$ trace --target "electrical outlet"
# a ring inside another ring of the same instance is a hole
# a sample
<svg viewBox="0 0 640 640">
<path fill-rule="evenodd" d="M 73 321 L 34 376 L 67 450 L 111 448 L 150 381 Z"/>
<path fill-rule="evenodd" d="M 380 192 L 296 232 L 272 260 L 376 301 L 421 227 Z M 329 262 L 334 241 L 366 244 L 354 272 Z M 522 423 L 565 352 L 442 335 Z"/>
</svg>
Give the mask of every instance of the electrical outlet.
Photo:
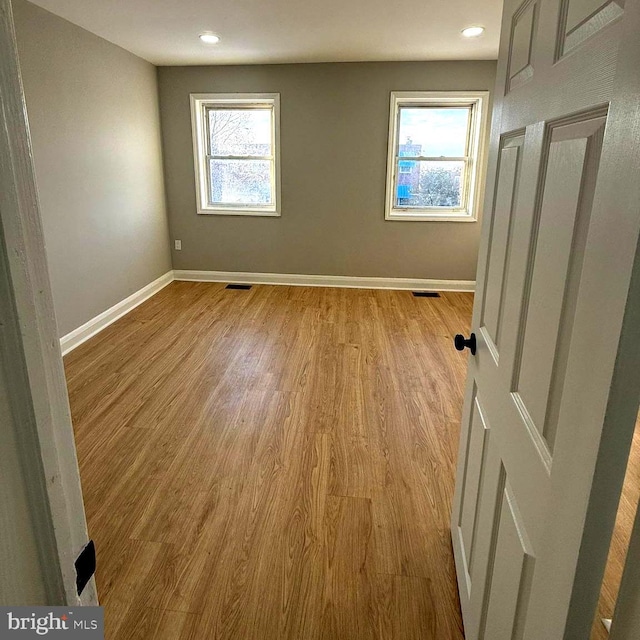
<svg viewBox="0 0 640 640">
<path fill-rule="evenodd" d="M 181 250 L 182 246 L 181 244 L 181 240 L 175 240 L 174 242 L 174 246 L 175 250 Z"/>
</svg>

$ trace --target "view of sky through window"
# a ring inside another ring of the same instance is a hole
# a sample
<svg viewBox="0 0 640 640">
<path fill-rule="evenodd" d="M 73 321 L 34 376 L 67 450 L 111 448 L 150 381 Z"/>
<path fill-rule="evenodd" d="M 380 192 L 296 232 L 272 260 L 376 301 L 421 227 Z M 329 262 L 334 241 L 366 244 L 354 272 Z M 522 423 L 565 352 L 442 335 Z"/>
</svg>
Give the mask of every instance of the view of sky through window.
<svg viewBox="0 0 640 640">
<path fill-rule="evenodd" d="M 407 107 L 401 107 L 400 112 L 398 141 L 400 145 L 410 144 L 421 149 L 414 155 L 459 157 L 465 155 L 470 111 L 469 107 L 459 108 Z"/>
</svg>

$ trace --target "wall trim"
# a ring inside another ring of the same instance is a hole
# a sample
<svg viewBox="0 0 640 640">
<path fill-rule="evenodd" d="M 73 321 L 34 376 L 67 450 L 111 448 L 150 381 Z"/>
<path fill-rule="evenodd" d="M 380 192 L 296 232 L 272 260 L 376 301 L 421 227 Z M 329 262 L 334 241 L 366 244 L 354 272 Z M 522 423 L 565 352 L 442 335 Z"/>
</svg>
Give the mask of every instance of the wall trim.
<svg viewBox="0 0 640 640">
<path fill-rule="evenodd" d="M 379 289 L 452 291 L 473 292 L 475 288 L 475 281 L 398 278 L 348 276 L 287 274 L 186 270 L 174 270 L 174 279 L 181 281 L 220 282 L 281 285 Z"/>
<path fill-rule="evenodd" d="M 84 342 L 98 333 L 158 292 L 174 280 L 174 271 L 168 272 L 113 306 L 61 338 L 60 342 L 63 356 L 67 354 Z"/>
<path fill-rule="evenodd" d="M 157 279 L 61 338 L 60 342 L 63 356 L 67 354 L 154 295 L 173 281 L 218 282 L 299 286 L 403 290 L 422 290 L 472 292 L 475 290 L 475 281 L 345 276 L 260 273 L 187 270 L 174 270 L 166 273 Z"/>
</svg>

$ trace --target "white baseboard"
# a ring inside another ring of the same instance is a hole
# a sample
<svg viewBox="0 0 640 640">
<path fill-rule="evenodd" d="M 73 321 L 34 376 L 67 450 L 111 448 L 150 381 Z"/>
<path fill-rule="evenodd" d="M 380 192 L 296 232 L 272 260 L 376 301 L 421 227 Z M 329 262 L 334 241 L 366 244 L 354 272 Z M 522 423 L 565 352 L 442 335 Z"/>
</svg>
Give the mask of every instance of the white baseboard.
<svg viewBox="0 0 640 640">
<path fill-rule="evenodd" d="M 454 291 L 473 292 L 475 288 L 475 281 L 442 280 L 426 279 L 345 276 L 259 273 L 185 270 L 174 270 L 174 279 L 182 281 L 217 282 L 303 286 L 379 289 L 445 291 Z"/>
<path fill-rule="evenodd" d="M 65 355 L 87 340 L 92 337 L 155 294 L 174 280 L 173 271 L 169 271 L 154 281 L 144 287 L 61 338 L 60 342 L 63 355 Z"/>
<path fill-rule="evenodd" d="M 173 270 L 165 274 L 60 339 L 62 353 L 65 355 L 155 294 L 174 280 L 205 282 L 221 282 L 255 284 L 377 289 L 444 291 L 454 291 L 473 292 L 475 288 L 475 281 L 369 277 L 318 275 L 284 274 L 186 270 Z"/>
</svg>

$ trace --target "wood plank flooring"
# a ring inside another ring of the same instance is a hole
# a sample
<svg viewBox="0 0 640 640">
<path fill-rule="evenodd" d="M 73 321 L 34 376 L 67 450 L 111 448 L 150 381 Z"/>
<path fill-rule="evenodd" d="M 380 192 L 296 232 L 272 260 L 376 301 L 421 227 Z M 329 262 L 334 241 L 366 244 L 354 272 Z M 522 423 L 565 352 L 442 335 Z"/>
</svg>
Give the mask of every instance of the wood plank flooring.
<svg viewBox="0 0 640 640">
<path fill-rule="evenodd" d="M 254 286 L 250 291 L 227 290 L 220 284 L 175 282 L 66 357 L 65 362 L 90 534 L 97 544 L 99 597 L 105 607 L 107 639 L 368 640 L 455 640 L 463 638 L 449 532 L 449 520 L 467 356 L 453 350 L 452 335 L 469 331 L 473 295 L 444 292 L 441 298 L 415 298 L 408 292 L 318 288 Z"/>
<path fill-rule="evenodd" d="M 606 640 L 609 635 L 601 621 L 603 618 L 612 619 L 619 590 L 631 534 L 640 497 L 640 414 L 636 424 L 628 462 L 614 530 L 612 538 L 596 616 L 592 629 L 591 640 Z"/>
</svg>

